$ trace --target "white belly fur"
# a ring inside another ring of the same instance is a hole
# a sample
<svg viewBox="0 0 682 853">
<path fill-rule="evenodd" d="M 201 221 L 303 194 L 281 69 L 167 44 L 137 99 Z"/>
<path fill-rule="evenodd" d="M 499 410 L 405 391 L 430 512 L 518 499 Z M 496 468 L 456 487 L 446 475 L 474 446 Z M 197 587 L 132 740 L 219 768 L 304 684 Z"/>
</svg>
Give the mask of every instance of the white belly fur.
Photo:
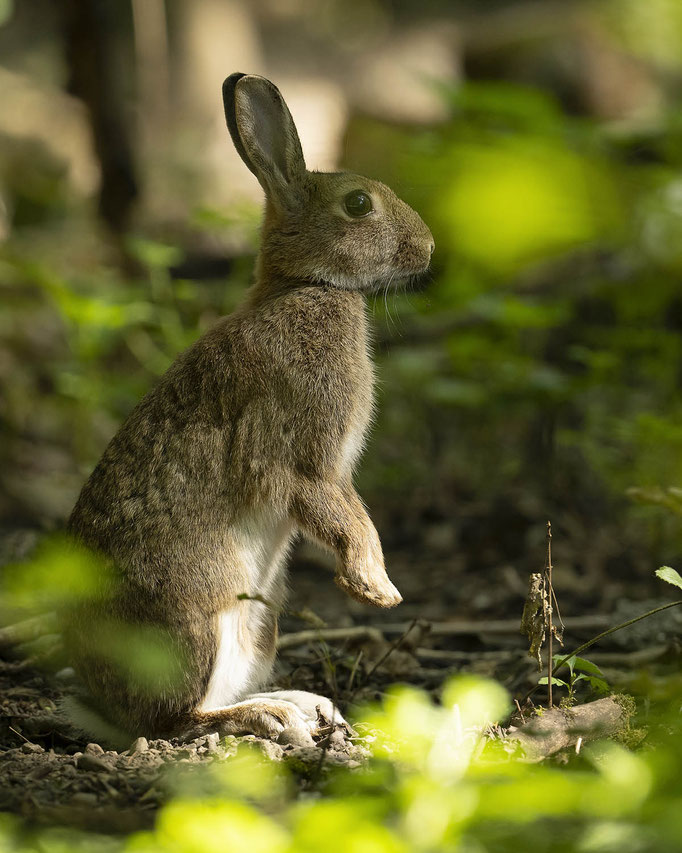
<svg viewBox="0 0 682 853">
<path fill-rule="evenodd" d="M 367 428 L 367 424 L 363 422 L 353 424 L 346 434 L 341 449 L 338 470 L 344 475 L 352 472 L 364 448 L 366 442 Z"/>
<path fill-rule="evenodd" d="M 213 670 L 205 696 L 198 709 L 204 712 L 221 708 L 240 700 L 263 685 L 269 675 L 274 660 L 258 653 L 255 642 L 262 624 L 266 605 L 259 602 L 245 600 L 220 613 L 218 619 L 218 648 Z M 247 588 L 242 591 L 251 595 L 257 594 L 278 604 L 282 594 L 284 565 L 294 526 L 288 520 L 276 523 L 260 518 L 250 518 L 235 531 L 238 559 L 241 564 L 240 573 L 249 578 Z"/>
</svg>

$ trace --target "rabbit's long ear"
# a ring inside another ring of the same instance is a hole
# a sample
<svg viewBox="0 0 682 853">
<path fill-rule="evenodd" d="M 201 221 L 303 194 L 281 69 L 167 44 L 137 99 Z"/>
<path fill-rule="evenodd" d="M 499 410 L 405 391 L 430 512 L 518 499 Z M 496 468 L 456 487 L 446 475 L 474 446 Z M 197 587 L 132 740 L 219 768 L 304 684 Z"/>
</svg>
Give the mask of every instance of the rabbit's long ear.
<svg viewBox="0 0 682 853">
<path fill-rule="evenodd" d="M 278 89 L 268 80 L 260 76 L 235 73 L 226 79 L 223 85 L 223 96 L 227 125 L 238 153 L 257 178 L 268 196 L 284 201 L 291 195 L 296 180 L 305 170 L 305 163 L 297 131 L 290 113 Z"/>
</svg>

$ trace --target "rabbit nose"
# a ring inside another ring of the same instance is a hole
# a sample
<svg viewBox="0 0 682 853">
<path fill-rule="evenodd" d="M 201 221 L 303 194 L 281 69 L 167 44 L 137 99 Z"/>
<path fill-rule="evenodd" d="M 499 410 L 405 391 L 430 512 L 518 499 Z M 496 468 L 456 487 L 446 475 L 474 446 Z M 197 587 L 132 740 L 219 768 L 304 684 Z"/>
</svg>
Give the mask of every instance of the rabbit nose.
<svg viewBox="0 0 682 853">
<path fill-rule="evenodd" d="M 434 251 L 435 247 L 435 242 L 432 240 L 431 240 L 428 245 L 430 255 L 432 255 Z"/>
</svg>

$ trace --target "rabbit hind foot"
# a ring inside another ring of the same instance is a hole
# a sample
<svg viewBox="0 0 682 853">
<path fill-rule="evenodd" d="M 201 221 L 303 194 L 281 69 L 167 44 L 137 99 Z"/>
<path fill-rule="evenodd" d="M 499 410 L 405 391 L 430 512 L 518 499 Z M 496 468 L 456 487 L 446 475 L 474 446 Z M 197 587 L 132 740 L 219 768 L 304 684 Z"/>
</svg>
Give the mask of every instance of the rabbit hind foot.
<svg viewBox="0 0 682 853">
<path fill-rule="evenodd" d="M 296 729 L 310 745 L 314 745 L 311 733 L 313 728 L 310 722 L 293 702 L 268 696 L 258 696 L 249 698 L 235 704 L 210 710 L 197 710 L 192 713 L 188 727 L 178 736 L 182 739 L 188 740 L 207 734 L 217 732 L 221 735 L 238 735 L 251 734 L 261 737 L 275 739 L 286 729 Z"/>
<path fill-rule="evenodd" d="M 235 735 L 252 734 L 276 740 L 285 729 L 296 730 L 300 742 L 314 746 L 313 734 L 318 735 L 322 726 L 330 726 L 343 729 L 347 734 L 354 734 L 353 730 L 330 700 L 317 694 L 295 690 L 281 690 L 254 694 L 246 699 L 226 707 L 209 710 L 198 710 L 193 713 L 188 729 L 182 737 L 193 737 L 218 731 L 222 735 Z"/>
</svg>

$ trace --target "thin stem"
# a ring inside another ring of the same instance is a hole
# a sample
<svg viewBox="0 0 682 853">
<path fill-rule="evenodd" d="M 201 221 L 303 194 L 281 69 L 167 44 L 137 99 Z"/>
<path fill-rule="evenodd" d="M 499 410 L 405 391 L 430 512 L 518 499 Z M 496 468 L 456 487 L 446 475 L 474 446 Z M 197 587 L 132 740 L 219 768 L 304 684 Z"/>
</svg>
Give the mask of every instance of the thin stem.
<svg viewBox="0 0 682 853">
<path fill-rule="evenodd" d="M 408 627 L 404 632 L 390 647 L 386 652 L 369 670 L 366 674 L 364 680 L 365 685 L 369 681 L 371 677 L 383 664 L 389 656 L 395 652 L 402 644 L 417 624 L 419 620 L 417 616 L 412 621 Z"/>
<path fill-rule="evenodd" d="M 553 706 L 552 662 L 553 650 L 552 600 L 553 591 L 552 580 L 552 568 L 551 545 L 552 536 L 551 523 L 548 519 L 547 526 L 547 563 L 546 567 L 547 581 L 547 621 L 548 643 L 548 706 L 551 710 Z"/>
</svg>

